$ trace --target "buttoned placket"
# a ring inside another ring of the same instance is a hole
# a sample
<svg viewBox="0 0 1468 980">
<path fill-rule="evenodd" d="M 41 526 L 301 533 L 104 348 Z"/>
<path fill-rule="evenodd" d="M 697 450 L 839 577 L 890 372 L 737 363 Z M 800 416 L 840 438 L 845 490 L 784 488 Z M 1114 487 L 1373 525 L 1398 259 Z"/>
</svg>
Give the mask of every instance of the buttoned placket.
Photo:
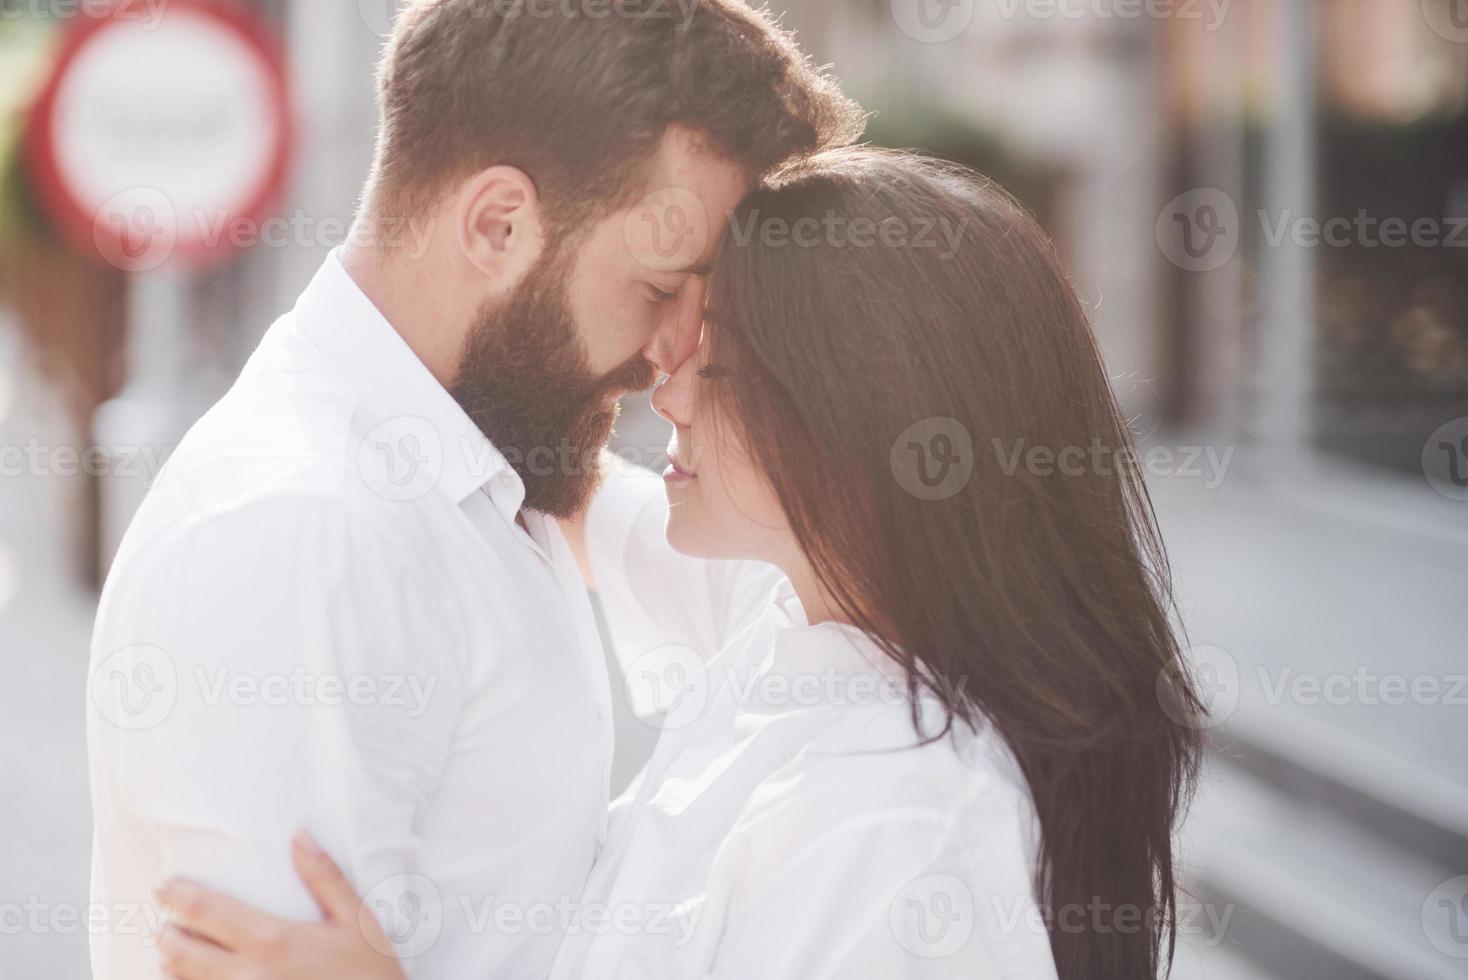
<svg viewBox="0 0 1468 980">
<path fill-rule="evenodd" d="M 516 478 L 512 471 L 505 470 L 480 487 L 480 491 L 498 519 L 506 520 L 522 543 L 533 550 L 541 560 L 543 568 L 570 603 L 586 602 L 585 594 L 570 594 L 583 588 L 578 575 L 567 576 L 556 566 L 551 540 L 538 538 L 533 528 L 546 535 L 550 529 L 546 526 L 553 518 L 520 510 L 524 522 L 508 517 L 494 499 L 495 491 L 512 494 L 516 489 Z M 601 636 L 594 621 L 578 622 L 579 644 L 586 655 L 593 682 L 610 694 L 610 678 L 607 670 Z M 609 802 L 609 790 L 613 753 L 614 730 L 609 707 L 602 698 L 597 698 L 598 724 L 608 743 L 604 754 L 602 780 L 604 803 Z M 605 844 L 606 825 L 603 821 L 598 842 L 598 849 Z M 590 617 L 589 608 L 584 611 Z"/>
</svg>

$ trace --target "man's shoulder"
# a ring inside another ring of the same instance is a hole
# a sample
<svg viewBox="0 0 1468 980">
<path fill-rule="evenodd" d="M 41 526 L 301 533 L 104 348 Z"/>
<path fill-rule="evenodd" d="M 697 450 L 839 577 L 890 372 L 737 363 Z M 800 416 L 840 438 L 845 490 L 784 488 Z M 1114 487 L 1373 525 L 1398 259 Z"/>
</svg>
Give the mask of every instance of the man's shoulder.
<svg viewBox="0 0 1468 980">
<path fill-rule="evenodd" d="M 410 517 L 379 485 L 376 458 L 362 450 L 366 437 L 361 395 L 335 366 L 291 327 L 289 314 L 273 325 L 231 388 L 196 422 L 173 449 L 127 532 L 137 545 L 230 523 L 249 523 L 249 515 L 293 518 L 298 515 L 337 524 L 378 525 L 390 528 Z"/>
<path fill-rule="evenodd" d="M 363 488 L 355 451 L 361 440 L 359 417 L 361 397 L 340 371 L 294 329 L 288 314 L 271 327 L 231 388 L 190 429 L 170 455 L 158 481 L 158 489 L 186 482 L 195 505 L 205 507 L 239 497 L 294 496 L 352 498 Z"/>
<path fill-rule="evenodd" d="M 342 372 L 293 328 L 292 317 L 287 315 L 270 328 L 230 389 L 191 428 L 172 457 L 195 465 L 220 458 L 244 465 L 269 465 L 272 460 L 344 457 L 361 398 Z"/>
</svg>

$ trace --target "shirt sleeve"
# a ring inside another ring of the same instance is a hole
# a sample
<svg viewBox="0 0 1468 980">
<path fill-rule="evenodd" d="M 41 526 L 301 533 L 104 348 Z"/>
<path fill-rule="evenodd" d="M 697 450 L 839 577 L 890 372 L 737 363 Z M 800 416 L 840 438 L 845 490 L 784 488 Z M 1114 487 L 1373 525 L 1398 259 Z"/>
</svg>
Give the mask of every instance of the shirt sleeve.
<svg viewBox="0 0 1468 980">
<path fill-rule="evenodd" d="M 766 609 L 783 575 L 771 565 L 748 561 L 719 561 L 691 558 L 675 552 L 665 539 L 668 505 L 661 479 L 648 470 L 618 461 L 594 500 L 587 517 L 587 556 L 595 576 L 600 603 L 620 666 L 626 676 L 649 671 L 659 674 L 683 660 L 706 663 Z M 635 685 L 628 690 L 637 702 L 631 708 L 642 715 L 654 710 L 650 698 L 641 698 Z"/>
<path fill-rule="evenodd" d="M 278 915 L 313 921 L 319 913 L 290 866 L 288 841 L 299 827 L 313 832 L 379 912 L 410 907 L 417 853 L 414 823 L 447 764 L 458 714 L 465 654 L 463 622 L 429 561 L 415 555 L 411 537 L 372 514 L 353 513 L 337 500 L 276 499 L 213 515 L 174 531 L 115 571 L 94 631 L 89 713 L 96 818 L 108 825 L 112 847 L 135 850 L 142 866 L 201 881 Z M 124 867 L 129 856 L 112 854 L 107 864 Z M 150 902 L 149 896 L 116 895 L 117 899 Z"/>
</svg>

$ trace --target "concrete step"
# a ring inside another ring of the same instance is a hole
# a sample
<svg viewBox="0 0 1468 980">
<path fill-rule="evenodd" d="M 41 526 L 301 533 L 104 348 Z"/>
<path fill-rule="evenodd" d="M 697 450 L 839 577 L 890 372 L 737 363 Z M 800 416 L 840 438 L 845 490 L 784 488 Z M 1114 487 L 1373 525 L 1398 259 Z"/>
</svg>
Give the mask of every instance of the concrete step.
<svg viewBox="0 0 1468 980">
<path fill-rule="evenodd" d="M 1215 754 L 1185 833 L 1184 853 L 1201 901 L 1230 914 L 1225 944 L 1279 980 L 1444 980 L 1468 977 L 1468 943 L 1457 941 L 1432 899 L 1439 886 L 1464 873 L 1463 866 L 1438 860 L 1440 847 L 1457 847 L 1449 836 L 1419 847 L 1413 839 L 1390 836 L 1395 828 L 1421 823 L 1421 813 L 1395 811 L 1388 800 L 1356 798 L 1354 792 L 1296 792 L 1320 785 L 1314 770 L 1284 768 L 1278 755 L 1270 760 L 1267 777 L 1261 778 L 1257 756 L 1252 767 L 1238 764 L 1225 754 Z"/>
<path fill-rule="evenodd" d="M 1315 721 L 1308 712 L 1275 709 L 1265 713 L 1245 709 L 1234 716 L 1221 740 L 1220 754 L 1230 764 L 1284 794 L 1345 817 L 1354 824 L 1430 862 L 1468 872 L 1468 787 L 1438 769 L 1429 769 L 1347 729 Z M 1468 714 L 1464 714 L 1464 743 L 1468 745 Z"/>
</svg>

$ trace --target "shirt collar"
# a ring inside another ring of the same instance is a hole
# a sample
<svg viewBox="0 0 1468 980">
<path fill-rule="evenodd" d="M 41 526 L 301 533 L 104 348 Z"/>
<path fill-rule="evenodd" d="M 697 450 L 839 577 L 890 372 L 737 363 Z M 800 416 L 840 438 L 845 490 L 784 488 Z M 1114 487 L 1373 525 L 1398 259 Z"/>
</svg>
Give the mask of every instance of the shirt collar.
<svg viewBox="0 0 1468 980">
<path fill-rule="evenodd" d="M 788 578 L 783 578 L 774 592 L 773 599 L 776 629 L 774 660 L 777 670 L 809 670 L 812 663 L 841 664 L 853 669 L 872 670 L 891 681 L 905 683 L 906 671 L 861 629 L 853 625 L 831 621 L 812 625 L 793 585 Z"/>
<path fill-rule="evenodd" d="M 788 628 L 803 628 L 809 626 L 809 621 L 792 583 L 788 578 L 783 578 L 777 586 L 773 598 L 777 619 L 781 626 Z"/>
<path fill-rule="evenodd" d="M 508 520 L 514 520 L 524 502 L 524 482 L 349 275 L 341 263 L 338 250 L 333 250 L 297 302 L 293 316 L 301 331 L 351 383 L 361 399 L 357 413 L 366 433 L 384 426 L 406 428 L 418 434 L 426 452 L 442 458 L 436 486 L 460 505 L 475 492 L 486 488 L 493 503 Z"/>
</svg>

